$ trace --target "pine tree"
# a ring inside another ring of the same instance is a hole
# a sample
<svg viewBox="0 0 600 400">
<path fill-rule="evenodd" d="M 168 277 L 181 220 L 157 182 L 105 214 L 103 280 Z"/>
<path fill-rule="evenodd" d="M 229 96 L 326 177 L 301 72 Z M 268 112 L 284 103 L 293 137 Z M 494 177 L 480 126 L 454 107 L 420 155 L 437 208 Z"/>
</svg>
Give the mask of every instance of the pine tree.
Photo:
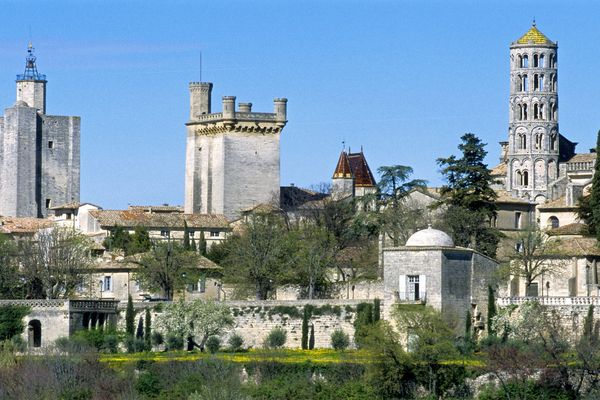
<svg viewBox="0 0 600 400">
<path fill-rule="evenodd" d="M 126 330 L 127 336 L 131 337 L 134 335 L 135 325 L 134 327 L 135 312 L 134 310 L 132 298 L 130 294 L 129 293 L 128 298 L 128 299 L 125 318 L 126 322 Z"/>
<path fill-rule="evenodd" d="M 496 334 L 495 330 L 493 327 L 493 319 L 497 313 L 496 306 L 494 291 L 492 287 L 488 285 L 488 294 L 487 317 L 487 330 L 489 336 L 495 336 Z"/>
<path fill-rule="evenodd" d="M 377 298 L 375 299 L 374 300 L 373 319 L 374 324 L 380 320 L 381 314 L 381 300 Z"/>
<path fill-rule="evenodd" d="M 309 350 L 313 350 L 315 345 L 314 326 L 314 324 L 311 324 L 310 331 L 310 335 L 309 342 L 308 346 Z"/>
<path fill-rule="evenodd" d="M 145 326 L 144 337 L 148 350 L 151 350 L 151 340 L 152 332 L 151 323 L 152 325 L 151 318 L 151 313 L 149 308 L 146 308 L 145 313 Z"/>
<path fill-rule="evenodd" d="M 308 305 L 305 305 L 303 315 L 301 337 L 301 348 L 305 350 L 308 348 L 309 318 L 310 320 L 309 309 Z"/>
</svg>

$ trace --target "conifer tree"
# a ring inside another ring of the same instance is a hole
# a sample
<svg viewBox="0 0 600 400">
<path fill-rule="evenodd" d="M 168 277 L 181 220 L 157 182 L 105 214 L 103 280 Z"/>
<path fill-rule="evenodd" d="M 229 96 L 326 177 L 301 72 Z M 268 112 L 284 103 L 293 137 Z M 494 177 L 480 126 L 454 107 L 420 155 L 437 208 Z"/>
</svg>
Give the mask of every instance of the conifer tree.
<svg viewBox="0 0 600 400">
<path fill-rule="evenodd" d="M 373 318 L 373 322 L 375 323 L 379 321 L 381 316 L 381 300 L 377 298 L 375 298 L 374 301 Z"/>
<path fill-rule="evenodd" d="M 308 348 L 309 319 L 310 319 L 309 313 L 309 309 L 308 305 L 305 305 L 303 313 L 302 327 L 301 336 L 301 348 L 305 350 Z"/>
<path fill-rule="evenodd" d="M 310 331 L 310 335 L 309 342 L 308 346 L 309 350 L 313 350 L 315 345 L 314 326 L 314 324 L 311 324 Z"/>
<path fill-rule="evenodd" d="M 127 336 L 132 337 L 134 334 L 135 327 L 134 324 L 135 313 L 132 299 L 131 294 L 129 294 L 128 299 L 125 318 L 126 322 L 126 330 Z"/>
<path fill-rule="evenodd" d="M 200 231 L 200 235 L 198 247 L 198 252 L 199 250 L 200 255 L 205 256 L 207 255 L 207 243 L 204 234 L 204 232 Z"/>
<path fill-rule="evenodd" d="M 583 338 L 589 340 L 591 340 L 593 336 L 594 326 L 594 305 L 590 305 L 586 316 L 584 320 L 583 331 Z"/>
<path fill-rule="evenodd" d="M 493 327 L 493 319 L 497 314 L 495 298 L 494 291 L 492 287 L 488 285 L 488 294 L 487 317 L 487 330 L 489 336 L 495 336 L 496 334 L 495 330 Z"/>
<path fill-rule="evenodd" d="M 151 348 L 151 340 L 152 332 L 151 323 L 152 325 L 151 318 L 151 313 L 149 308 L 146 308 L 145 313 L 145 326 L 144 337 L 148 350 L 152 349 Z"/>
<path fill-rule="evenodd" d="M 140 319 L 139 317 L 136 333 L 136 338 L 138 339 L 142 339 L 144 335 L 144 328 L 143 319 L 140 315 Z"/>
<path fill-rule="evenodd" d="M 183 244 L 183 248 L 186 252 L 187 251 L 191 250 L 190 241 L 190 236 L 188 226 L 186 221 L 184 221 L 184 231 Z"/>
<path fill-rule="evenodd" d="M 600 130 L 597 135 L 596 156 L 595 171 L 592 182 L 591 194 L 580 200 L 578 213 L 580 218 L 587 223 L 590 234 L 594 235 L 600 241 L 600 162 Z"/>
<path fill-rule="evenodd" d="M 196 243 L 195 238 L 192 237 L 191 241 L 190 250 L 194 252 L 197 252 L 198 250 Z M 202 232 L 199 233 L 202 235 Z"/>
</svg>

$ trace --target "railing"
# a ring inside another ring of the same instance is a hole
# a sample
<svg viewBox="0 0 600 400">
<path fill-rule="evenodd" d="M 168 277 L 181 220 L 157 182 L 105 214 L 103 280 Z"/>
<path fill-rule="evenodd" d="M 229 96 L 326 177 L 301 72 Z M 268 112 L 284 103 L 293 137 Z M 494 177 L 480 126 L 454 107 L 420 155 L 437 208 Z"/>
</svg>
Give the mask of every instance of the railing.
<svg viewBox="0 0 600 400">
<path fill-rule="evenodd" d="M 25 306 L 33 308 L 61 308 L 68 304 L 69 300 L 61 299 L 54 299 L 50 300 L 42 299 L 36 299 L 32 300 L 0 300 L 0 306 Z"/>
<path fill-rule="evenodd" d="M 396 303 L 412 303 L 417 304 L 426 303 L 426 292 L 414 293 L 416 292 L 395 292 L 395 299 Z"/>
<path fill-rule="evenodd" d="M 46 75 L 44 74 L 17 74 L 17 78 L 16 79 L 17 81 L 28 80 L 45 81 L 46 79 Z"/>
<path fill-rule="evenodd" d="M 581 305 L 585 306 L 592 305 L 600 305 L 600 297 L 584 296 L 574 297 L 544 296 L 532 297 L 521 296 L 517 297 L 506 297 L 498 298 L 497 301 L 498 305 L 502 306 L 515 305 L 520 305 L 527 302 L 535 301 L 542 305 L 554 306 L 571 305 Z"/>
<path fill-rule="evenodd" d="M 567 171 L 573 172 L 580 171 L 591 171 L 593 170 L 595 165 L 595 161 L 588 161 L 584 162 L 571 162 L 567 163 Z"/>
<path fill-rule="evenodd" d="M 235 112 L 233 119 L 248 120 L 276 121 L 277 116 L 273 113 L 244 112 Z M 199 121 L 217 121 L 224 120 L 223 113 L 213 113 L 207 114 L 196 115 L 196 119 Z"/>
</svg>

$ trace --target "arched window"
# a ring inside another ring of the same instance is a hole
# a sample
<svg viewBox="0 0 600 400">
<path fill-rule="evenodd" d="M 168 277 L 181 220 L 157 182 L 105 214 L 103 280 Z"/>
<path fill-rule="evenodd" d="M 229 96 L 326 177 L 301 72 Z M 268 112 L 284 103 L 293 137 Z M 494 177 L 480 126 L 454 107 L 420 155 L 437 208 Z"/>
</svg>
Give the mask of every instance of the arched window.
<svg viewBox="0 0 600 400">
<path fill-rule="evenodd" d="M 533 119 L 536 120 L 539 118 L 539 107 L 537 103 L 534 105 Z"/>
<path fill-rule="evenodd" d="M 556 92 L 557 88 L 557 79 L 555 74 L 553 74 L 551 78 L 552 80 L 552 91 L 555 92 Z"/>
<path fill-rule="evenodd" d="M 518 109 L 518 119 L 521 120 L 522 120 L 523 116 L 521 103 L 517 105 Z"/>
<path fill-rule="evenodd" d="M 533 59 L 533 67 L 538 67 L 538 61 L 539 59 L 537 54 L 534 54 Z"/>
<path fill-rule="evenodd" d="M 539 104 L 539 119 L 544 120 L 545 120 L 544 111 L 544 104 Z"/>
<path fill-rule="evenodd" d="M 28 345 L 31 349 L 31 347 L 41 347 L 41 321 L 37 320 L 31 320 L 28 325 Z"/>
<path fill-rule="evenodd" d="M 541 133 L 537 133 L 535 136 L 535 148 L 539 150 L 542 149 L 543 143 L 543 134 Z"/>
<path fill-rule="evenodd" d="M 544 91 L 544 75 L 540 75 L 539 80 L 539 91 Z"/>
<path fill-rule="evenodd" d="M 524 68 L 528 68 L 529 66 L 528 60 L 528 56 L 527 55 L 523 55 L 521 59 L 521 67 Z"/>
<path fill-rule="evenodd" d="M 517 186 L 521 186 L 522 182 L 522 175 L 521 171 L 517 170 L 515 173 L 515 185 Z"/>
<path fill-rule="evenodd" d="M 554 229 L 558 228 L 560 226 L 559 219 L 555 216 L 550 216 L 547 222 L 547 227 Z"/>
<path fill-rule="evenodd" d="M 523 75 L 523 91 L 527 91 L 529 90 L 528 77 L 527 75 Z"/>
<path fill-rule="evenodd" d="M 519 135 L 519 149 L 526 149 L 527 147 L 527 138 L 526 134 L 522 133 L 520 134 Z"/>
<path fill-rule="evenodd" d="M 527 187 L 528 187 L 528 171 L 523 171 L 522 176 L 522 186 Z"/>
<path fill-rule="evenodd" d="M 534 86 L 534 91 L 538 91 L 540 90 L 539 79 L 538 74 L 534 74 L 533 84 Z"/>
<path fill-rule="evenodd" d="M 544 68 L 544 63 L 545 57 L 543 54 L 539 56 L 539 67 Z"/>
<path fill-rule="evenodd" d="M 550 150 L 555 151 L 557 150 L 557 134 L 555 133 L 553 133 L 550 138 Z"/>
<path fill-rule="evenodd" d="M 526 120 L 528 119 L 527 110 L 527 104 L 523 104 L 523 118 L 521 119 Z"/>
</svg>

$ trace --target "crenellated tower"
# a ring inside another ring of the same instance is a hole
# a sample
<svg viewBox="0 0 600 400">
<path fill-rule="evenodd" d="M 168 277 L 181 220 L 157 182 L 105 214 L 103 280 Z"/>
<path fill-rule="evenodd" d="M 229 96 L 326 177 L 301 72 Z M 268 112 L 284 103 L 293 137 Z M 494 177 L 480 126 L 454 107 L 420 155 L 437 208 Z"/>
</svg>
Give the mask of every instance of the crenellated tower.
<svg viewBox="0 0 600 400">
<path fill-rule="evenodd" d="M 253 112 L 251 103 L 240 103 L 236 110 L 236 96 L 223 96 L 222 101 L 222 112 L 213 113 L 211 105 L 212 83 L 200 82 L 193 82 L 189 84 L 190 96 L 190 120 L 186 123 L 187 131 L 185 184 L 185 213 L 223 214 L 230 220 L 237 219 L 242 211 L 261 204 L 279 205 L 280 187 L 280 134 L 287 122 L 287 99 L 277 97 L 274 101 L 274 113 Z"/>
<path fill-rule="evenodd" d="M 559 165 L 561 145 L 558 123 L 557 62 L 557 43 L 553 42 L 538 30 L 534 21 L 530 29 L 510 46 L 510 89 L 509 112 L 509 138 L 507 152 L 507 164 L 506 188 L 513 196 L 528 199 L 537 203 L 542 203 L 553 196 L 551 189 L 553 182 L 559 178 Z M 571 150 L 565 148 L 565 153 Z"/>
</svg>

